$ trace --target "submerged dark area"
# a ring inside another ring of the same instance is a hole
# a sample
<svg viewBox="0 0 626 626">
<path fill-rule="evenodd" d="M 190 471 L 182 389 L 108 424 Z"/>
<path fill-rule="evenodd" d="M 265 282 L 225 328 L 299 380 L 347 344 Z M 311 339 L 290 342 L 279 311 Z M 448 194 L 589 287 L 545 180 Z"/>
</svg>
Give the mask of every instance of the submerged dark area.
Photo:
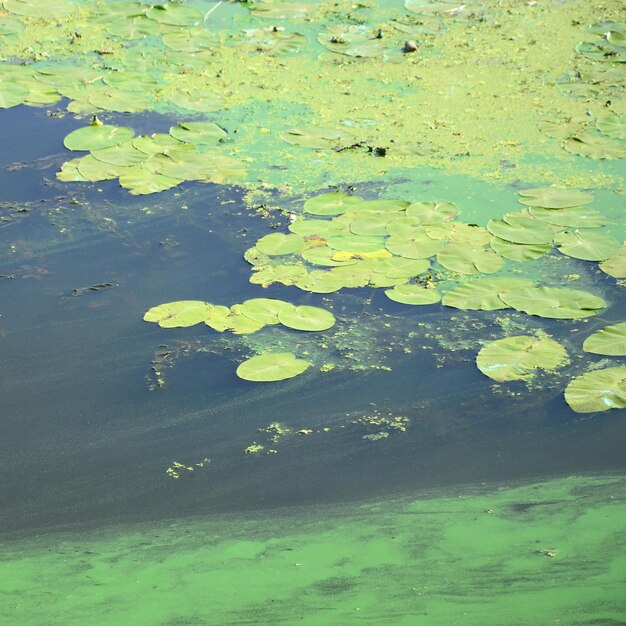
<svg viewBox="0 0 626 626">
<path fill-rule="evenodd" d="M 431 329 L 446 328 L 458 346 L 476 336 L 476 320 L 486 329 L 497 327 L 498 312 L 461 312 L 436 305 L 408 308 L 389 301 L 377 289 L 353 289 L 335 300 L 334 313 L 345 322 L 345 342 L 355 344 L 354 368 L 312 372 L 305 378 L 254 386 L 233 376 L 236 365 L 249 351 L 243 337 L 220 335 L 208 328 L 162 329 L 141 321 L 147 308 L 170 300 L 201 299 L 230 304 L 256 296 L 282 298 L 301 304 L 328 305 L 326 296 L 275 285 L 266 289 L 249 283 L 250 268 L 242 259 L 243 252 L 267 231 L 268 222 L 244 208 L 239 189 L 187 183 L 180 189 L 161 193 L 157 204 L 149 197 L 133 198 L 118 190 L 114 181 L 61 189 L 52 176 L 63 156 L 49 157 L 51 149 L 68 130 L 69 120 L 47 120 L 44 111 L 19 107 L 3 113 L 2 143 L 18 145 L 19 170 L 6 162 L 0 178 L 3 190 L 2 261 L 2 377 L 0 401 L 4 427 L 0 455 L 4 480 L 0 521 L 5 533 L 25 534 L 57 527 L 96 527 L 111 523 L 160 520 L 210 513 L 239 512 L 307 504 L 324 504 L 475 483 L 494 483 L 582 473 L 607 473 L 623 471 L 626 430 L 620 410 L 597 417 L 571 413 L 558 388 L 517 386 L 512 393 L 492 393 L 492 382 L 473 367 L 473 350 L 449 350 L 415 332 L 420 323 Z M 250 444 L 269 440 L 260 430 L 277 421 L 293 431 L 276 446 L 278 454 L 244 454 Z M 181 354 L 164 371 L 166 387 L 150 390 L 150 364 L 165 344 Z M 362 439 L 380 432 L 375 423 L 354 423 L 375 414 L 406 417 L 410 421 L 404 432 L 387 427 L 385 437 Z M 192 465 L 207 457 L 210 463 L 173 481 L 165 472 L 173 462 Z M 372 351 L 392 353 L 391 371 L 368 366 Z M 587 326 L 603 326 L 624 307 L 623 299 Z M 358 316 L 373 319 L 361 334 L 347 322 Z M 548 331 L 567 339 L 569 328 L 548 321 Z M 446 196 L 446 177 L 431 182 L 436 194 Z M 385 323 L 393 328 L 378 344 L 367 333 L 383 332 Z"/>
</svg>

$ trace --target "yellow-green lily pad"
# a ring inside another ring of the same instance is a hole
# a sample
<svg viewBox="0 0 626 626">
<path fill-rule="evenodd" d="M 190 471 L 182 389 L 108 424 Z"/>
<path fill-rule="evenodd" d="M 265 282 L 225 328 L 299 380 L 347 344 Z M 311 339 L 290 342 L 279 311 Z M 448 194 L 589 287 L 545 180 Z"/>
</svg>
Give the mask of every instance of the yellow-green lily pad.
<svg viewBox="0 0 626 626">
<path fill-rule="evenodd" d="M 117 145 L 127 141 L 132 138 L 134 133 L 132 129 L 127 127 L 119 127 L 111 125 L 90 125 L 76 130 L 65 137 L 64 142 L 65 147 L 70 150 L 85 151 L 95 150 Z"/>
<path fill-rule="evenodd" d="M 488 343 L 481 349 L 476 358 L 476 364 L 480 371 L 487 376 L 499 382 L 528 379 L 539 369 L 549 371 L 554 370 L 565 363 L 567 359 L 567 354 L 565 350 L 559 343 L 548 337 L 539 337 L 522 335 L 505 338 Z"/>
<path fill-rule="evenodd" d="M 505 303 L 516 310 L 541 317 L 557 319 L 579 319 L 598 314 L 600 310 L 606 307 L 604 300 L 588 292 L 566 288 L 550 287 L 529 287 L 514 290 L 506 289 L 497 294 Z"/>
<path fill-rule="evenodd" d="M 309 368 L 310 364 L 306 361 L 296 358 L 294 354 L 290 353 L 275 353 L 271 354 L 265 354 L 253 357 L 240 364 L 236 371 L 238 377 L 244 380 L 255 382 L 272 382 L 279 381 L 291 378 L 301 374 Z"/>
<path fill-rule="evenodd" d="M 144 321 L 155 322 L 160 326 L 165 328 L 184 327 L 189 327 L 204 322 L 206 318 L 210 316 L 214 306 L 208 302 L 200 301 L 176 301 L 163 304 L 153 307 L 147 311 L 143 317 Z"/>
<path fill-rule="evenodd" d="M 620 248 L 620 242 L 607 235 L 599 233 L 586 231 L 562 232 L 556 236 L 555 242 L 558 248 L 561 253 L 574 258 L 591 261 L 604 261 L 616 255 Z"/>
<path fill-rule="evenodd" d="M 599 264 L 600 269 L 605 273 L 616 278 L 626 278 L 626 244 L 624 244 L 616 255 Z"/>
<path fill-rule="evenodd" d="M 579 413 L 587 413 L 626 408 L 626 366 L 617 366 L 588 372 L 572 380 L 565 389 L 565 400 L 572 409 Z"/>
<path fill-rule="evenodd" d="M 596 354 L 612 356 L 626 356 L 626 322 L 622 322 L 617 324 L 608 326 L 590 335 L 583 343 L 583 350 Z"/>
<path fill-rule="evenodd" d="M 429 305 L 437 303 L 441 300 L 441 295 L 436 289 L 423 287 L 422 285 L 414 284 L 402 284 L 396 286 L 392 289 L 385 290 L 385 293 L 388 298 L 399 303 L 411 305 Z"/>
<path fill-rule="evenodd" d="M 573 189 L 550 188 L 542 188 L 526 189 L 519 192 L 520 197 L 519 202 L 528 206 L 555 209 L 565 208 L 585 205 L 593 201 L 593 194 Z"/>
<path fill-rule="evenodd" d="M 486 278 L 474 280 L 460 285 L 445 294 L 442 299 L 443 305 L 464 310 L 501 310 L 511 308 L 501 300 L 498 293 L 503 290 L 511 290 L 532 287 L 533 283 L 530 279 L 510 278 Z"/>
<path fill-rule="evenodd" d="M 292 308 L 286 308 L 278 312 L 278 318 L 281 324 L 293 329 L 305 331 L 322 331 L 332 327 L 335 323 L 335 318 L 333 314 L 327 310 L 312 306 L 303 305 Z"/>
</svg>

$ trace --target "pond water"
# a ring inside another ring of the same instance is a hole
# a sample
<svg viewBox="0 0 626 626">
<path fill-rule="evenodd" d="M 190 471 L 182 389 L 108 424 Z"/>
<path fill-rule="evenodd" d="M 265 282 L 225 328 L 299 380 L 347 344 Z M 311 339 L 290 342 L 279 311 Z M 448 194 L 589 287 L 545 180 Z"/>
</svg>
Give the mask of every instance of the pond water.
<svg viewBox="0 0 626 626">
<path fill-rule="evenodd" d="M 9 625 L 132 624 L 167 626 L 222 624 L 626 624 L 623 596 L 626 426 L 624 380 L 609 395 L 613 410 L 576 412 L 563 390 L 584 373 L 623 366 L 623 351 L 594 353 L 582 349 L 583 340 L 603 328 L 623 323 L 626 300 L 622 277 L 602 271 L 597 262 L 556 251 L 524 264 L 506 261 L 499 276 L 586 291 L 604 299 L 599 311 L 564 320 L 503 305 L 488 311 L 435 303 L 414 307 L 391 300 L 375 282 L 328 291 L 249 279 L 279 270 L 284 256 L 249 252 L 261 238 L 317 217 L 305 201 L 328 192 L 370 201 L 451 202 L 460 207 L 459 234 L 445 236 L 450 248 L 510 211 L 520 210 L 518 191 L 556 185 L 593 192 L 590 209 L 603 213 L 602 233 L 619 247 L 626 234 L 623 188 L 625 158 L 597 160 L 542 148 L 511 160 L 464 159 L 440 137 L 444 168 L 431 153 L 403 153 L 386 169 L 356 145 L 328 152 L 306 143 L 273 144 L 280 102 L 246 101 L 235 92 L 223 126 L 240 143 L 222 159 L 243 157 L 248 177 L 202 182 L 187 180 L 157 193 L 130 193 L 116 176 L 90 182 L 56 176 L 77 153 L 63 147 L 65 137 L 88 124 L 92 113 L 83 94 L 68 96 L 59 80 L 61 100 L 40 106 L 15 105 L 0 109 L 0 304 L 1 527 L 2 537 L 0 616 Z M 163 303 L 196 299 L 228 307 L 253 298 L 271 298 L 332 311 L 336 323 L 322 332 L 303 332 L 278 323 L 249 334 L 219 332 L 203 323 L 168 329 L 142 320 L 146 311 Z M 476 368 L 476 354 L 488 343 L 517 335 L 554 339 L 569 356 L 523 380 L 494 380 Z M 235 373 L 242 361 L 267 352 L 292 352 L 310 365 L 304 374 L 276 382 L 251 383 Z M 132 128 L 136 136 L 167 132 L 182 120 L 179 114 L 156 103 L 150 111 L 99 108 L 106 125 Z M 195 2 L 174 9 L 212 10 L 226 40 L 248 23 L 250 11 L 275 11 L 264 4 Z M 410 282 L 446 293 L 468 278 L 434 252 L 431 268 Z M 5 6 L 37 33 L 48 28 L 25 0 L 6 0 Z M 355 25 L 340 45 L 373 46 Z M 384 100 L 389 83 L 402 94 L 397 68 L 376 86 Z M 21 67 L 8 38 L 2 64 Z M 219 158 L 213 164 L 222 177 L 240 166 Z M 362 264 L 372 249 L 339 248 Z M 302 116 L 299 103 L 283 110 L 287 125 Z M 405 28 L 433 27 L 427 12 Z M 232 57 L 244 85 L 251 67 Z M 102 34 L 83 25 L 84 38 L 91 44 Z M 320 142 L 319 136 L 307 129 L 292 135 Z M 121 3 L 102 2 L 107 11 L 125 12 Z M 397 10 L 390 1 L 371 11 Z M 0 97 L 14 97 L 0 80 Z M 177 78 L 203 74 L 196 66 Z M 468 27 L 442 21 L 451 32 Z M 556 7 L 549 19 L 565 19 Z M 346 211 L 321 213 L 328 220 Z M 196 155 L 184 165 L 191 173 Z M 258 134 L 251 139 L 246 119 Z"/>
</svg>

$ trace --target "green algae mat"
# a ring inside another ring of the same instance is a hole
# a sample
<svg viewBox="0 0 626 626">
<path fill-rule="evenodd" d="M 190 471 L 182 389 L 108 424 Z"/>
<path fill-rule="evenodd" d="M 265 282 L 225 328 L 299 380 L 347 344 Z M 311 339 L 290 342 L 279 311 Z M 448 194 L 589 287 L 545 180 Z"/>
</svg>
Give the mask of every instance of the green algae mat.
<svg viewBox="0 0 626 626">
<path fill-rule="evenodd" d="M 617 626 L 626 620 L 623 580 L 626 565 L 623 520 L 626 510 L 626 485 L 623 477 L 574 477 L 494 490 L 461 488 L 447 495 L 423 494 L 419 500 L 405 499 L 249 515 L 246 520 L 221 516 L 210 521 L 192 519 L 146 527 L 139 526 L 23 540 L 4 546 L 0 554 L 1 578 L 0 615 L 5 624 L 64 626 L 138 624 L 169 626 L 221 624 L 422 624 L 521 625 L 552 624 Z"/>
</svg>

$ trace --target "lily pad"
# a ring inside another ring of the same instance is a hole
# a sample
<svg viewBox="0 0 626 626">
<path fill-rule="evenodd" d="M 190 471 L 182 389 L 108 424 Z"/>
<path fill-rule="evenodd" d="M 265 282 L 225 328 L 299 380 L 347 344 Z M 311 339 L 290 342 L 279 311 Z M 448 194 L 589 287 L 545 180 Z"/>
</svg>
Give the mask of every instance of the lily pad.
<svg viewBox="0 0 626 626">
<path fill-rule="evenodd" d="M 5 9 L 13 13 L 32 17 L 53 18 L 60 18 L 66 16 L 75 10 L 75 5 L 70 4 L 64 0 L 45 0 L 45 2 L 40 0 L 4 0 L 3 4 Z"/>
<path fill-rule="evenodd" d="M 433 240 L 424 233 L 416 233 L 410 237 L 391 237 L 385 242 L 385 246 L 392 254 L 410 259 L 425 259 L 435 255 L 442 245 L 442 242 Z"/>
<path fill-rule="evenodd" d="M 170 98 L 170 102 L 179 108 L 199 112 L 212 112 L 223 108 L 223 101 L 221 96 L 212 92 L 205 90 L 195 90 L 194 92 L 184 91 Z"/>
<path fill-rule="evenodd" d="M 401 284 L 385 291 L 386 296 L 393 301 L 404 304 L 413 305 L 428 305 L 438 303 L 441 299 L 441 295 L 436 289 L 430 288 L 426 288 L 417 284 Z"/>
<path fill-rule="evenodd" d="M 538 337 L 523 335 L 518 335 L 494 341 L 486 345 L 481 349 L 476 358 L 476 363 L 481 372 L 487 376 L 499 382 L 529 379 L 537 369 L 551 371 L 564 364 L 567 359 L 567 354 L 565 350 L 559 343 L 548 337 Z"/>
<path fill-rule="evenodd" d="M 484 278 L 465 283 L 444 294 L 442 301 L 442 305 L 465 310 L 501 310 L 511 308 L 501 300 L 498 293 L 503 290 L 510 290 L 532 287 L 534 283 L 530 280 L 515 278 Z"/>
<path fill-rule="evenodd" d="M 476 247 L 460 244 L 449 244 L 437 254 L 437 260 L 440 265 L 452 271 L 464 274 L 471 274 L 483 273 L 490 274 L 499 271 L 502 267 L 503 263 L 503 259 L 497 254 L 493 250 L 480 247 Z"/>
<path fill-rule="evenodd" d="M 325 245 L 316 245 L 302 251 L 301 255 L 303 259 L 312 264 L 329 267 L 343 266 L 343 265 L 357 263 L 356 259 L 351 258 L 339 260 L 334 258 L 336 251 Z"/>
<path fill-rule="evenodd" d="M 281 311 L 290 310 L 295 308 L 293 304 L 281 300 L 265 298 L 255 298 L 243 302 L 238 308 L 239 313 L 259 323 L 271 325 L 275 325 L 280 323 L 278 316 Z"/>
<path fill-rule="evenodd" d="M 205 321 L 215 307 L 211 304 L 203 301 L 176 301 L 159 305 L 149 309 L 143 317 L 144 321 L 155 322 L 160 326 L 165 328 L 184 327 L 192 326 Z"/>
<path fill-rule="evenodd" d="M 587 413 L 604 411 L 612 409 L 626 408 L 626 365 L 588 372 L 572 380 L 565 390 L 565 400 L 572 409 L 579 413 Z"/>
<path fill-rule="evenodd" d="M 144 195 L 161 192 L 174 187 L 183 182 L 183 179 L 174 178 L 157 173 L 141 164 L 129 168 L 120 178 L 119 182 L 122 187 L 129 190 L 132 195 Z"/>
<path fill-rule="evenodd" d="M 251 5 L 250 9 L 255 16 L 271 19 L 304 19 L 312 8 L 310 4 L 291 2 L 292 1 L 270 0 L 261 0 Z"/>
<path fill-rule="evenodd" d="M 605 225 L 606 221 L 604 215 L 597 210 L 582 206 L 584 207 L 574 207 L 557 210 L 534 207 L 528 209 L 529 213 L 535 218 L 550 224 L 558 226 L 578 228 L 597 228 Z"/>
<path fill-rule="evenodd" d="M 548 244 L 552 242 L 554 235 L 553 230 L 542 221 L 528 217 L 518 213 L 507 213 L 502 220 L 497 219 L 488 221 L 487 229 L 493 235 L 501 239 L 515 243 L 522 244 Z"/>
<path fill-rule="evenodd" d="M 77 163 L 78 172 L 88 181 L 98 181 L 111 180 L 117 178 L 125 173 L 128 168 L 124 166 L 115 165 L 98 160 L 90 154 L 81 158 Z"/>
<path fill-rule="evenodd" d="M 620 248 L 620 243 L 611 237 L 600 233 L 586 231 L 563 232 L 556 236 L 555 242 L 561 253 L 574 258 L 591 261 L 604 261 L 616 255 Z"/>
<path fill-rule="evenodd" d="M 95 150 L 117 145 L 127 141 L 132 138 L 134 133 L 132 129 L 127 127 L 119 127 L 111 125 L 90 125 L 85 127 L 77 129 L 65 137 L 64 144 L 67 149 L 84 151 Z"/>
<path fill-rule="evenodd" d="M 0 16 L 0 35 L 13 35 L 22 32 L 24 29 L 24 24 L 20 20 L 12 18 L 5 16 Z"/>
<path fill-rule="evenodd" d="M 611 160 L 620 159 L 626 156 L 626 148 L 618 141 L 600 136 L 587 133 L 565 139 L 562 144 L 564 149 L 574 154 L 585 157 L 602 160 Z"/>
<path fill-rule="evenodd" d="M 395 217 L 390 213 L 383 213 L 381 214 L 367 214 L 362 217 L 358 217 L 351 222 L 349 228 L 352 233 L 356 235 L 373 236 L 387 236 L 387 230 L 386 230 L 388 223 Z"/>
<path fill-rule="evenodd" d="M 19 83 L 6 80 L 0 78 L 0 108 L 10 108 L 22 104 L 28 95 L 28 88 Z"/>
<path fill-rule="evenodd" d="M 490 247 L 498 254 L 504 258 L 517 262 L 524 262 L 536 260 L 542 257 L 550 251 L 552 247 L 552 243 L 544 244 L 519 244 L 510 242 L 497 237 L 493 237 L 490 242 Z"/>
<path fill-rule="evenodd" d="M 273 233 L 263 237 L 257 241 L 256 246 L 260 252 L 273 256 L 277 256 L 291 254 L 298 252 L 303 248 L 305 242 L 301 236 L 293 234 L 288 235 L 281 233 Z"/>
<path fill-rule="evenodd" d="M 332 327 L 335 323 L 335 318 L 333 314 L 327 310 L 311 306 L 304 305 L 282 310 L 278 313 L 278 318 L 281 324 L 293 329 L 305 331 L 322 331 Z"/>
<path fill-rule="evenodd" d="M 302 290 L 314 293 L 330 293 L 338 291 L 344 286 L 344 279 L 340 276 L 328 271 L 315 270 L 310 273 L 296 279 L 293 283 Z"/>
<path fill-rule="evenodd" d="M 580 319 L 597 314 L 602 309 L 606 307 L 604 300 L 588 292 L 564 288 L 542 287 L 530 287 L 514 290 L 505 289 L 498 294 L 501 300 L 513 308 L 528 314 L 546 318 L 561 319 Z"/>
<path fill-rule="evenodd" d="M 304 211 L 307 213 L 320 216 L 330 216 L 339 215 L 344 213 L 362 202 L 362 198 L 358 196 L 354 196 L 341 192 L 331 192 L 318 195 L 308 199 L 304 204 Z"/>
<path fill-rule="evenodd" d="M 193 144 L 209 145 L 211 146 L 216 145 L 225 139 L 229 135 L 223 129 L 216 124 L 211 122 L 182 122 L 177 126 L 171 127 L 169 133 L 176 139 L 182 142 Z"/>
<path fill-rule="evenodd" d="M 288 229 L 293 233 L 306 237 L 325 239 L 332 236 L 337 236 L 346 230 L 346 225 L 334 221 L 313 219 L 297 219 L 289 224 Z"/>
<path fill-rule="evenodd" d="M 305 36 L 298 33 L 285 32 L 271 27 L 261 29 L 245 30 L 245 46 L 248 51 L 258 54 L 265 54 L 275 56 L 279 56 L 298 53 L 309 43 Z"/>
<path fill-rule="evenodd" d="M 351 235 L 338 235 L 327 240 L 327 246 L 335 250 L 362 253 L 371 252 L 379 250 L 383 247 L 384 241 L 382 237 Z"/>
<path fill-rule="evenodd" d="M 626 278 L 626 245 L 622 245 L 622 246 L 618 253 L 613 257 L 599 264 L 599 268 L 604 272 L 609 275 L 616 278 Z"/>
<path fill-rule="evenodd" d="M 148 155 L 136 149 L 132 140 L 127 141 L 107 148 L 103 148 L 91 151 L 91 155 L 96 159 L 105 163 L 109 163 L 114 165 L 127 166 L 132 166 L 144 162 L 148 157 Z"/>
<path fill-rule="evenodd" d="M 458 208 L 453 204 L 449 202 L 417 202 L 410 205 L 406 208 L 406 213 L 407 217 L 417 220 L 421 224 L 437 224 L 449 221 L 458 215 Z"/>
<path fill-rule="evenodd" d="M 392 278 L 401 278 L 408 279 L 418 276 L 429 269 L 431 263 L 426 259 L 411 259 L 395 256 L 393 256 L 387 259 L 381 260 L 374 266 L 373 271 L 379 273 L 384 274 Z"/>
<path fill-rule="evenodd" d="M 278 135 L 286 143 L 303 147 L 318 149 L 331 149 L 341 146 L 349 145 L 355 142 L 354 135 L 344 130 L 329 128 L 309 126 L 294 127 Z"/>
<path fill-rule="evenodd" d="M 138 39 L 158 34 L 161 30 L 161 25 L 157 22 L 144 16 L 137 16 L 132 18 L 120 18 L 110 21 L 106 27 L 107 32 L 114 36 L 129 40 Z"/>
<path fill-rule="evenodd" d="M 254 382 L 272 382 L 279 381 L 291 378 L 301 374 L 309 368 L 310 364 L 304 360 L 298 359 L 291 353 L 274 353 L 272 354 L 265 354 L 253 357 L 240 364 L 236 371 L 237 376 L 242 379 Z"/>
<path fill-rule="evenodd" d="M 321 44 L 334 53 L 354 57 L 362 57 L 369 58 L 382 56 L 387 51 L 388 45 L 383 38 L 376 38 L 376 32 L 371 31 L 367 26 L 359 25 L 341 26 L 335 25 L 319 35 L 318 40 Z"/>
<path fill-rule="evenodd" d="M 626 322 L 622 322 L 614 325 L 607 326 L 589 336 L 583 343 L 583 350 L 596 354 L 612 356 L 626 356 Z"/>
<path fill-rule="evenodd" d="M 528 206 L 555 209 L 586 205 L 593 201 L 593 194 L 572 189 L 551 188 L 541 188 L 527 189 L 519 192 L 520 197 L 519 202 Z"/>
<path fill-rule="evenodd" d="M 202 22 L 203 15 L 198 9 L 182 4 L 172 2 L 165 4 L 156 4 L 146 11 L 146 17 L 154 20 L 160 23 L 178 26 L 190 26 Z"/>
<path fill-rule="evenodd" d="M 626 138 L 626 116 L 617 114 L 612 112 L 608 112 L 598 116 L 596 123 L 596 128 L 603 134 L 613 138 L 625 140 Z"/>
</svg>

